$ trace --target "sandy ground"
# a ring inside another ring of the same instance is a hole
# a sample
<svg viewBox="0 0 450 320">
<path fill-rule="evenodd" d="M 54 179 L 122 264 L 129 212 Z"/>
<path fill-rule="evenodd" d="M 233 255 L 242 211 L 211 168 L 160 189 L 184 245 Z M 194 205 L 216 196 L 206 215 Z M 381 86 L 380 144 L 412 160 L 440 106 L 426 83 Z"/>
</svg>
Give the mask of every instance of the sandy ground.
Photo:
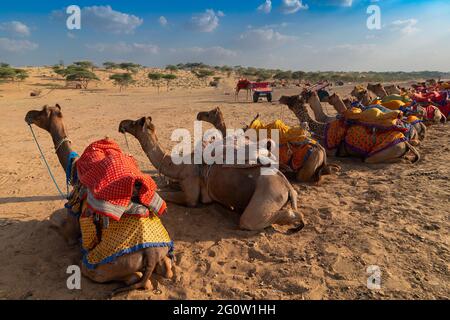
<svg viewBox="0 0 450 320">
<path fill-rule="evenodd" d="M 420 299 L 450 299 L 449 264 L 450 134 L 448 125 L 435 125 L 420 149 L 423 156 L 418 165 L 366 165 L 355 159 L 329 159 L 344 168 L 337 176 L 326 177 L 324 183 L 318 186 L 293 183 L 299 194 L 299 204 L 307 220 L 307 227 L 297 234 L 287 236 L 271 228 L 261 232 L 237 231 L 238 215 L 215 205 L 191 209 L 169 204 L 169 212 L 163 221 L 175 242 L 176 267 L 174 280 L 158 279 L 160 291 L 137 291 L 120 295 L 114 299 Z M 67 129 L 77 151 L 81 153 L 89 143 L 107 136 L 113 138 L 126 150 L 125 139 L 116 131 L 122 119 L 136 119 L 142 116 L 152 116 L 161 142 L 169 148 L 175 143 L 170 141 L 171 130 L 182 127 L 192 131 L 196 113 L 221 106 L 229 127 L 240 127 L 259 112 L 266 122 L 279 117 L 290 124 L 297 124 L 296 119 L 288 109 L 277 104 L 234 102 L 229 84 L 218 88 L 178 89 L 158 94 L 154 88 L 131 88 L 121 93 L 109 84 L 94 86 L 93 90 L 48 90 L 45 85 L 56 81 L 42 78 L 37 70 L 25 84 L 0 84 L 0 251 L 2 255 L 0 266 L 0 299 L 105 299 L 117 284 L 96 284 L 83 277 L 81 290 L 68 290 L 66 286 L 66 268 L 77 262 L 78 250 L 70 247 L 49 227 L 49 216 L 63 205 L 39 156 L 24 118 L 27 110 L 40 108 L 45 104 L 61 104 Z M 58 182 L 64 184 L 63 170 L 57 161 L 49 135 L 37 128 L 37 135 Z M 137 158 L 142 170 L 152 175 L 157 182 L 161 181 L 137 142 L 130 137 L 130 151 Z M 369 290 L 366 285 L 368 276 L 366 269 L 371 265 L 378 265 L 381 271 L 381 290 Z M 30 90 L 42 88 L 42 97 L 29 97 Z M 275 100 L 282 94 L 299 92 L 292 90 L 275 90 Z M 340 91 L 347 94 L 351 88 L 343 86 Z"/>
</svg>

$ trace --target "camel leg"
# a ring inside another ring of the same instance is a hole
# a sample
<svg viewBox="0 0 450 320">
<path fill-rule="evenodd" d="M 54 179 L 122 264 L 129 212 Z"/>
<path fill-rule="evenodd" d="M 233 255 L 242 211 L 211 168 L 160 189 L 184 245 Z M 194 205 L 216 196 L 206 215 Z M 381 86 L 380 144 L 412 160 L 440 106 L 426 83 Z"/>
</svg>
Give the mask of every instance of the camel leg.
<svg viewBox="0 0 450 320">
<path fill-rule="evenodd" d="M 200 185 L 200 181 L 198 177 L 192 177 L 192 179 L 186 179 L 181 181 L 180 184 L 182 191 L 162 191 L 158 194 L 166 201 L 180 205 L 190 207 L 197 207 L 200 197 L 201 190 Z"/>
<path fill-rule="evenodd" d="M 297 172 L 296 177 L 297 181 L 302 182 L 311 182 L 317 171 L 321 167 L 324 162 L 324 154 L 323 154 L 321 149 L 317 148 L 314 148 L 312 153 L 306 161 L 301 169 Z"/>
<path fill-rule="evenodd" d="M 240 228 L 247 230 L 261 230 L 274 224 L 290 224 L 303 223 L 303 217 L 297 210 L 283 209 L 283 208 L 288 201 L 289 191 L 284 184 L 285 182 L 281 179 L 276 183 L 272 180 L 273 176 L 259 176 L 255 191 L 249 203 L 243 213 L 240 219 Z"/>
<path fill-rule="evenodd" d="M 165 201 L 184 206 L 187 206 L 186 197 L 184 191 L 159 191 L 158 193 Z"/>
<path fill-rule="evenodd" d="M 95 282 L 102 283 L 113 281 L 123 281 L 132 282 L 132 277 L 136 277 L 135 273 L 141 270 L 143 262 L 143 257 L 142 252 L 135 252 L 137 253 L 128 254 L 117 258 L 114 262 L 97 266 L 95 269 L 88 269 L 83 263 L 81 270 L 83 275 Z"/>
<path fill-rule="evenodd" d="M 372 156 L 365 159 L 365 163 L 373 164 L 380 163 L 394 163 L 405 162 L 405 159 L 402 158 L 405 154 L 407 151 L 405 143 L 398 143 L 398 144 L 394 146 L 380 152 Z"/>
<path fill-rule="evenodd" d="M 167 256 L 168 250 L 167 248 L 160 248 L 161 250 L 154 250 L 154 248 L 150 248 L 145 250 L 143 257 L 145 270 L 143 275 L 139 282 L 126 286 L 115 289 L 113 293 L 115 294 L 127 291 L 139 289 L 143 288 L 146 289 L 150 289 L 151 286 L 150 277 L 155 269 L 157 264 L 163 259 Z"/>
</svg>

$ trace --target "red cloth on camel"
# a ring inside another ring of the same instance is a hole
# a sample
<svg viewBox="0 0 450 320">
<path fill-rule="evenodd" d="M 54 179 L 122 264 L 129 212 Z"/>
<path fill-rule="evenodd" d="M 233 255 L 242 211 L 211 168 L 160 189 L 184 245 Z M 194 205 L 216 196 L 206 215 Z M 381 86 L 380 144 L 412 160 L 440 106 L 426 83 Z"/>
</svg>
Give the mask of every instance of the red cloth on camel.
<svg viewBox="0 0 450 320">
<path fill-rule="evenodd" d="M 165 212 L 167 207 L 165 202 L 159 196 L 156 192 L 157 186 L 151 177 L 142 173 L 138 167 L 136 160 L 132 156 L 123 154 L 116 142 L 110 139 L 103 139 L 90 144 L 76 163 L 79 181 L 88 189 L 88 205 L 99 214 L 103 214 L 116 220 L 119 220 L 124 211 L 130 206 L 131 200 L 136 182 L 140 182 L 141 186 L 137 195 L 141 204 L 148 207 L 156 214 L 161 215 Z"/>
</svg>

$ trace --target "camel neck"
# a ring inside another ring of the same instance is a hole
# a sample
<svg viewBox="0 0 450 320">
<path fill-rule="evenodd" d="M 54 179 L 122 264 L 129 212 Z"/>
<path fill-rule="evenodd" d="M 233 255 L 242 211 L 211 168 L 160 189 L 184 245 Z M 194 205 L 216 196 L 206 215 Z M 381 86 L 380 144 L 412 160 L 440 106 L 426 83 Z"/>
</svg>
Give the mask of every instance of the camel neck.
<svg viewBox="0 0 450 320">
<path fill-rule="evenodd" d="M 347 109 L 345 104 L 342 100 L 341 98 L 337 97 L 337 98 L 332 101 L 332 102 L 330 101 L 335 110 L 340 114 L 344 113 Z"/>
<path fill-rule="evenodd" d="M 62 139 L 68 138 L 63 125 L 57 125 L 51 126 L 50 131 L 54 145 L 55 149 L 58 148 L 56 152 L 58 158 L 61 165 L 66 173 L 68 162 L 68 157 L 73 150 L 70 141 L 65 141 L 61 143 Z"/>
<path fill-rule="evenodd" d="M 316 120 L 321 121 L 326 121 L 327 117 L 322 108 L 322 106 L 320 100 L 317 95 L 313 94 L 312 94 L 309 100 L 309 103 L 314 113 Z"/>
<path fill-rule="evenodd" d="M 316 135 L 322 137 L 324 136 L 326 124 L 318 122 L 315 120 L 311 118 L 304 105 L 296 104 L 291 108 L 301 123 L 302 122 L 307 122 L 311 131 Z"/>
<path fill-rule="evenodd" d="M 173 179 L 181 179 L 181 172 L 186 165 L 187 164 L 182 164 L 178 165 L 174 164 L 171 158 L 171 153 L 163 150 L 158 141 L 148 135 L 145 137 L 141 137 L 138 139 L 140 143 L 142 148 L 146 154 L 150 161 L 157 170 L 163 175 Z"/>
<path fill-rule="evenodd" d="M 220 131 L 222 135 L 223 139 L 225 139 L 227 132 L 226 134 L 226 129 L 227 129 L 224 121 L 223 120 L 219 120 L 217 124 L 215 125 L 216 129 Z"/>
</svg>

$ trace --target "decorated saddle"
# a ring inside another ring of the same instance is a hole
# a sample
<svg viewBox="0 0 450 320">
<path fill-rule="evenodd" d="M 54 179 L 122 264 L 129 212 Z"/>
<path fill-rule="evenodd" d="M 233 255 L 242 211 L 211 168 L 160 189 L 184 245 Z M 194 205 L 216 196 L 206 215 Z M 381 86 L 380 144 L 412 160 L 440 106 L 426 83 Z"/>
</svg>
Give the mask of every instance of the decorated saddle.
<svg viewBox="0 0 450 320">
<path fill-rule="evenodd" d="M 287 125 L 281 120 L 277 120 L 268 124 L 264 124 L 258 119 L 251 123 L 249 128 L 254 129 L 258 133 L 259 130 L 264 129 L 268 130 L 268 136 L 270 136 L 270 130 L 279 130 L 279 137 L 280 141 L 279 150 L 279 155 L 280 169 L 283 171 L 296 171 L 302 168 L 305 163 L 308 159 L 314 147 L 316 147 L 317 142 L 309 137 L 310 135 L 308 131 L 300 127 L 291 127 Z"/>
<path fill-rule="evenodd" d="M 364 157 L 369 157 L 394 145 L 408 140 L 408 137 L 411 131 L 411 125 L 403 120 L 403 114 L 400 110 L 395 111 L 389 110 L 385 112 L 385 107 L 378 105 L 373 105 L 363 109 L 354 107 L 345 111 L 341 118 L 327 124 L 324 137 L 325 147 L 330 150 L 336 149 L 344 143 L 348 148 Z"/>
<path fill-rule="evenodd" d="M 156 192 L 157 186 L 151 178 L 140 171 L 134 158 L 128 155 L 123 154 L 118 145 L 111 139 L 104 139 L 95 142 L 87 147 L 81 157 L 75 160 L 72 155 L 69 162 L 71 167 L 69 179 L 74 187 L 66 206 L 71 213 L 79 217 L 82 239 L 83 263 L 89 268 L 94 268 L 98 265 L 113 262 L 117 257 L 150 247 L 168 247 L 171 253 L 174 244 L 159 217 L 166 212 L 166 203 Z"/>
</svg>

